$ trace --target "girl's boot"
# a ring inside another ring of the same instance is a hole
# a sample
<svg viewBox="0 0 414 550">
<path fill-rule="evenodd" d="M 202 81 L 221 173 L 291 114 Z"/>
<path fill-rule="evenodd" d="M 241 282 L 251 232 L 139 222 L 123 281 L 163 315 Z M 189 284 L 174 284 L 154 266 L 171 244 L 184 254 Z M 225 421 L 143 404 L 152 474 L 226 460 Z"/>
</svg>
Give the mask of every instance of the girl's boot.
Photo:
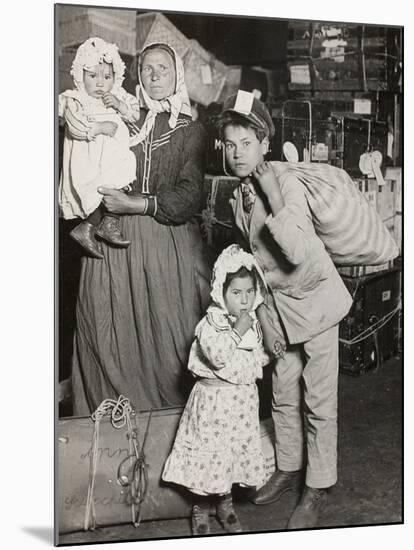
<svg viewBox="0 0 414 550">
<path fill-rule="evenodd" d="M 217 517 L 222 525 L 226 532 L 231 533 L 238 533 L 242 532 L 242 528 L 233 506 L 232 495 L 233 494 L 229 493 L 218 498 L 217 505 L 216 507 Z"/>
<path fill-rule="evenodd" d="M 210 512 L 210 499 L 207 497 L 200 497 L 193 506 L 192 511 L 192 535 L 206 535 L 210 533 L 210 522 L 209 518 Z"/>
</svg>

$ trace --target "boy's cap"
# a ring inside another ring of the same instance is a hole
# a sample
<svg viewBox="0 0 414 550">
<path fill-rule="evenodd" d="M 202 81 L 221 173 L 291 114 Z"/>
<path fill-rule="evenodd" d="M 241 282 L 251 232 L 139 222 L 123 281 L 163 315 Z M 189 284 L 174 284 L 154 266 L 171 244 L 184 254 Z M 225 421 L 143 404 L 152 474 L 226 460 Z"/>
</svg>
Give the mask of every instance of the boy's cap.
<svg viewBox="0 0 414 550">
<path fill-rule="evenodd" d="M 233 112 L 243 117 L 256 127 L 260 128 L 264 130 L 268 130 L 269 139 L 273 137 L 275 133 L 275 128 L 271 117 L 267 108 L 264 103 L 255 97 L 253 93 L 240 90 L 237 93 L 227 98 L 223 106 L 222 115 L 228 112 Z"/>
</svg>

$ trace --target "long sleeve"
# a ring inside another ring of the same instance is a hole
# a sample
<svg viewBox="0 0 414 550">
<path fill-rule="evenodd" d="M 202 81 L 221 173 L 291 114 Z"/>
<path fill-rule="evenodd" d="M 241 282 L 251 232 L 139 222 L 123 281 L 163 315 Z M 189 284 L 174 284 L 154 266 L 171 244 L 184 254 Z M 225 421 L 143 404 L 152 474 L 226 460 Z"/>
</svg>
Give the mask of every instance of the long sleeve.
<svg viewBox="0 0 414 550">
<path fill-rule="evenodd" d="M 221 369 L 229 365 L 234 359 L 235 355 L 246 355 L 237 350 L 237 346 L 241 340 L 240 336 L 234 330 L 228 329 L 223 330 L 214 325 L 211 317 L 208 314 L 206 320 L 199 331 L 198 338 L 201 350 L 204 355 L 215 369 Z"/>
<path fill-rule="evenodd" d="M 258 378 L 262 378 L 262 367 L 270 362 L 269 357 L 265 351 L 261 341 L 254 350 L 239 349 L 238 345 L 240 341 L 240 336 L 228 326 L 226 328 L 217 324 L 217 320 L 207 314 L 196 330 L 196 340 L 199 350 L 199 355 L 204 366 L 200 365 L 193 369 L 197 374 L 202 375 L 209 371 L 215 372 L 217 377 L 239 384 L 252 383 Z"/>
<path fill-rule="evenodd" d="M 136 96 L 128 93 L 125 89 L 121 88 L 119 93 L 118 98 L 121 102 L 119 113 L 122 119 L 126 122 L 134 123 L 139 121 L 141 114 L 139 101 Z"/>
<path fill-rule="evenodd" d="M 172 225 L 184 223 L 193 217 L 201 209 L 202 192 L 204 179 L 205 157 L 205 146 L 206 134 L 201 124 L 195 123 L 190 123 L 186 130 L 182 160 L 177 159 L 177 163 L 181 163 L 182 166 L 177 179 L 173 186 L 169 186 L 161 187 L 157 194 L 157 211 L 154 217 L 159 222 L 166 225 Z"/>
<path fill-rule="evenodd" d="M 71 138 L 80 141 L 90 141 L 94 138 L 90 134 L 90 125 L 84 112 L 81 103 L 72 98 L 62 95 L 62 93 L 59 97 L 59 117 L 63 118 L 67 126 L 67 130 Z"/>
<path fill-rule="evenodd" d="M 281 187 L 282 194 L 285 204 L 283 208 L 278 212 L 276 216 L 269 215 L 265 221 L 266 225 L 275 241 L 279 246 L 286 259 L 293 265 L 300 265 L 306 258 L 307 252 L 308 232 L 313 231 L 306 214 L 308 210 L 307 203 L 301 182 L 294 176 L 288 176 L 282 180 Z"/>
</svg>

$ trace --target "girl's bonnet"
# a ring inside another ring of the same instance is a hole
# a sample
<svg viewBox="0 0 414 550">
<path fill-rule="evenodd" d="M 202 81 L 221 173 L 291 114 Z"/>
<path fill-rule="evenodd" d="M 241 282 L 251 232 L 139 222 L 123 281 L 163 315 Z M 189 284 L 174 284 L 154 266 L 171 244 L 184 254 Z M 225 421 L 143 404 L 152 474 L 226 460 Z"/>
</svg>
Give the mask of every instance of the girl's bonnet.
<svg viewBox="0 0 414 550">
<path fill-rule="evenodd" d="M 242 267 L 246 267 L 248 271 L 256 270 L 256 298 L 252 308 L 253 312 L 264 300 L 263 297 L 266 287 L 266 283 L 264 275 L 253 255 L 246 252 L 237 244 L 233 244 L 222 251 L 216 262 L 213 269 L 211 297 L 215 305 L 227 312 L 224 300 L 223 288 L 228 274 L 237 272 Z"/>
<path fill-rule="evenodd" d="M 72 75 L 76 87 L 80 92 L 84 92 L 83 73 L 84 69 L 91 70 L 97 65 L 104 62 L 112 65 L 114 73 L 114 86 L 111 93 L 116 94 L 121 87 L 124 79 L 125 65 L 120 56 L 116 45 L 108 43 L 98 37 L 94 37 L 87 40 L 79 46 L 71 68 L 70 74 Z"/>
</svg>

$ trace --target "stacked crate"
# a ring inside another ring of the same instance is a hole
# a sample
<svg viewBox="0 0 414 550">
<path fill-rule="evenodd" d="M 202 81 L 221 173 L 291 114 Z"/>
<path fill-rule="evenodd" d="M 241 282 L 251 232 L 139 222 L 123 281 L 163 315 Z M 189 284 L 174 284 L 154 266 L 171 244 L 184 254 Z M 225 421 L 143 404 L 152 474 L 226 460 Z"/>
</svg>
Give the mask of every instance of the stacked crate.
<svg viewBox="0 0 414 550">
<path fill-rule="evenodd" d="M 398 54 L 392 46 L 395 42 L 391 34 L 396 32 L 383 27 L 368 25 L 361 25 L 345 23 L 333 23 L 329 24 L 316 22 L 290 21 L 289 26 L 288 57 L 288 64 L 290 75 L 289 90 L 317 90 L 321 91 L 338 90 L 352 90 L 375 91 L 390 89 L 396 87 L 393 78 L 399 60 Z"/>
<path fill-rule="evenodd" d="M 58 84 L 59 93 L 69 89 L 73 88 L 73 80 L 70 71 L 77 49 L 84 41 L 91 37 L 99 37 L 110 43 L 115 43 L 119 49 L 121 56 L 128 67 L 135 55 L 136 49 L 136 10 L 120 10 L 108 8 L 93 8 L 70 5 L 57 5 L 57 11 L 59 51 Z M 129 76 L 127 71 L 126 79 Z"/>
<path fill-rule="evenodd" d="M 227 67 L 206 50 L 195 40 L 189 40 L 189 48 L 187 53 L 184 58 L 185 78 L 187 88 L 190 98 L 204 106 L 208 106 L 210 103 L 218 101 L 226 81 Z"/>
<path fill-rule="evenodd" d="M 97 8 L 81 7 L 70 5 L 57 5 L 58 27 L 58 34 L 59 44 L 61 48 L 76 47 L 91 37 L 97 36 L 108 42 L 116 44 L 122 54 L 134 55 L 136 51 L 136 10 L 130 9 Z"/>
</svg>

